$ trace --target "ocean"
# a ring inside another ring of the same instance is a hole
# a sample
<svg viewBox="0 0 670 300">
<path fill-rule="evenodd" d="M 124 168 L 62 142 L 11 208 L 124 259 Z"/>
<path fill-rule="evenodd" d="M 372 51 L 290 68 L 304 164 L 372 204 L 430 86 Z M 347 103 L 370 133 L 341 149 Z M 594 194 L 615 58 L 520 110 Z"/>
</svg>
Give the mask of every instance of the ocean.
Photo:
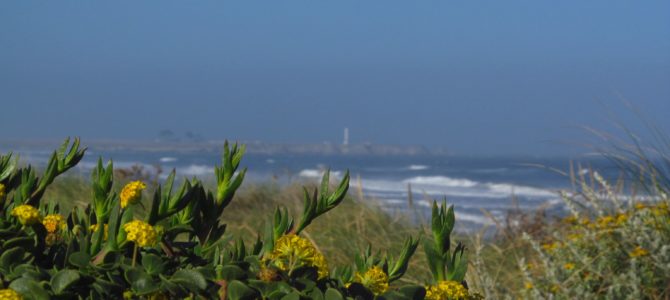
<svg viewBox="0 0 670 300">
<path fill-rule="evenodd" d="M 510 210 L 518 208 L 529 211 L 542 207 L 552 214 L 560 215 L 566 212 L 557 191 L 571 189 L 571 178 L 555 170 L 569 172 L 571 157 L 491 156 L 397 155 L 374 156 L 368 155 L 301 155 L 287 154 L 275 155 L 250 153 L 244 156 L 241 166 L 249 168 L 245 182 L 274 182 L 285 184 L 319 179 L 325 169 L 330 169 L 333 180 L 340 178 L 347 169 L 351 175 L 351 193 L 356 196 L 361 190 L 367 201 L 375 201 L 385 210 L 392 214 L 407 214 L 414 218 L 428 219 L 432 200 L 444 201 L 455 206 L 458 231 L 473 231 L 494 223 L 489 216 L 502 220 Z M 206 178 L 213 176 L 213 166 L 220 163 L 220 152 L 208 151 L 197 152 L 110 150 L 91 149 L 76 168 L 80 172 L 89 172 L 101 155 L 105 160 L 113 159 L 115 168 L 128 168 L 134 165 L 142 165 L 145 171 L 154 172 L 156 166 L 161 166 L 164 177 L 174 167 L 178 176 Z M 620 175 L 618 169 L 605 159 L 596 157 L 582 157 L 573 163 L 595 169 L 606 178 L 613 179 Z M 22 161 L 38 165 L 45 165 L 51 151 L 31 149 L 17 149 Z M 409 196 L 410 186 L 412 202 L 410 209 Z"/>
</svg>

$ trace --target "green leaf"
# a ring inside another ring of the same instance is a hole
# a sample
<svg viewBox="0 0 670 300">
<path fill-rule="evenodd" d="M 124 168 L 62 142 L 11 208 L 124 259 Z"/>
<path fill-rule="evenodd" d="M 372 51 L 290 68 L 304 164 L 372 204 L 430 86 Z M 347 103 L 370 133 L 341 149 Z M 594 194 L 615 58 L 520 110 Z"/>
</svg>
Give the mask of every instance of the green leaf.
<svg viewBox="0 0 670 300">
<path fill-rule="evenodd" d="M 70 264 L 79 268 L 85 268 L 90 265 L 91 256 L 84 252 L 79 251 L 81 252 L 75 252 L 70 255 L 68 260 Z"/>
<path fill-rule="evenodd" d="M 177 283 L 182 285 L 193 291 L 204 290 L 207 286 L 207 282 L 203 275 L 199 272 L 192 270 L 181 269 L 175 272 L 170 280 L 174 283 Z"/>
<path fill-rule="evenodd" d="M 165 264 L 162 259 L 158 256 L 153 254 L 147 254 L 142 256 L 142 265 L 147 273 L 151 275 L 156 275 L 161 273 L 165 271 Z"/>
<path fill-rule="evenodd" d="M 401 293 L 407 297 L 414 300 L 424 299 L 426 292 L 425 288 L 423 286 L 417 285 L 407 285 L 409 286 L 404 286 L 399 289 L 400 294 Z"/>
<path fill-rule="evenodd" d="M 17 237 L 8 240 L 3 243 L 2 246 L 3 249 L 7 249 L 11 248 L 18 247 L 25 249 L 31 249 L 33 248 L 35 243 L 35 239 L 32 237 Z"/>
<path fill-rule="evenodd" d="M 257 291 L 247 286 L 243 283 L 236 280 L 234 280 L 229 283 L 228 287 L 228 295 L 229 299 L 234 300 L 246 300 L 257 299 L 259 295 Z"/>
<path fill-rule="evenodd" d="M 412 300 L 412 298 L 410 298 L 403 294 L 395 291 L 388 291 L 380 296 L 378 299 L 391 300 Z"/>
<path fill-rule="evenodd" d="M 228 280 L 226 281 L 237 280 L 241 280 L 246 279 L 247 275 L 245 271 L 241 268 L 237 266 L 233 265 L 227 265 L 222 267 L 220 271 L 221 279 Z"/>
<path fill-rule="evenodd" d="M 47 291 L 45 291 L 39 283 L 33 280 L 25 278 L 19 278 L 11 283 L 8 288 L 12 289 L 21 295 L 24 299 L 29 300 L 46 300 L 51 299 Z"/>
<path fill-rule="evenodd" d="M 294 291 L 290 293 L 281 298 L 281 300 L 300 300 L 300 294 L 296 291 Z"/>
<path fill-rule="evenodd" d="M 6 251 L 0 256 L 0 269 L 4 270 L 5 272 L 9 272 L 13 266 L 19 264 L 23 259 L 25 252 L 23 248 L 16 247 Z"/>
<path fill-rule="evenodd" d="M 328 288 L 325 293 L 324 295 L 324 299 L 327 300 L 342 300 L 344 299 L 341 293 L 337 290 L 333 288 Z"/>
<path fill-rule="evenodd" d="M 151 293 L 155 291 L 159 288 L 158 284 L 154 283 L 149 275 L 143 270 L 139 268 L 132 268 L 125 271 L 125 277 L 127 281 L 131 284 L 131 288 L 138 294 L 143 295 Z"/>
<path fill-rule="evenodd" d="M 51 285 L 52 289 L 56 294 L 60 294 L 70 286 L 75 283 L 81 278 L 79 272 L 73 270 L 69 270 L 65 269 L 67 270 L 62 270 L 57 273 L 52 277 L 51 281 Z"/>
</svg>

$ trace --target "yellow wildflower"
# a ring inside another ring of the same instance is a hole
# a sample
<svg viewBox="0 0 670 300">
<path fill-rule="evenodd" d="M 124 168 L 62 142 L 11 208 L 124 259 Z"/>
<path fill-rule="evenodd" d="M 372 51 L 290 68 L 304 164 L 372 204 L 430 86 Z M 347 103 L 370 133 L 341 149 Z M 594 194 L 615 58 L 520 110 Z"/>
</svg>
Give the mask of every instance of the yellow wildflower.
<svg viewBox="0 0 670 300">
<path fill-rule="evenodd" d="M 645 256 L 649 254 L 649 252 L 645 249 L 639 246 L 637 246 L 633 251 L 629 253 L 629 256 L 634 258 L 639 257 Z"/>
<path fill-rule="evenodd" d="M 532 290 L 534 286 L 533 286 L 532 282 L 526 281 L 524 284 L 525 289 L 530 290 L 531 288 Z"/>
<path fill-rule="evenodd" d="M 647 208 L 647 205 L 643 204 L 645 203 L 638 202 L 636 203 L 635 203 L 634 207 L 636 208 L 634 209 L 641 210 Z"/>
<path fill-rule="evenodd" d="M 573 242 L 579 241 L 583 236 L 583 234 L 579 233 L 571 233 L 573 234 L 568 234 L 568 239 Z"/>
<path fill-rule="evenodd" d="M 59 230 L 59 229 L 64 230 L 68 227 L 62 215 L 58 214 L 51 214 L 46 216 L 45 216 L 42 222 L 46 229 L 48 233 L 54 233 Z"/>
<path fill-rule="evenodd" d="M 124 186 L 120 194 L 120 202 L 121 208 L 124 208 L 131 204 L 137 203 L 141 197 L 141 192 L 146 188 L 146 184 L 141 181 L 132 181 Z"/>
<path fill-rule="evenodd" d="M 610 225 L 614 223 L 615 221 L 614 217 L 610 216 L 604 216 L 597 219 L 597 226 L 604 229 L 610 227 Z"/>
<path fill-rule="evenodd" d="M 18 218 L 21 224 L 26 225 L 32 225 L 38 223 L 40 219 L 39 211 L 32 206 L 28 205 L 19 205 L 12 210 L 11 215 Z"/>
<path fill-rule="evenodd" d="M 542 245 L 542 247 L 545 251 L 550 252 L 551 252 L 560 246 L 559 245 L 557 242 L 552 242 L 550 243 L 546 243 Z"/>
<path fill-rule="evenodd" d="M 368 288 L 370 290 L 376 295 L 382 294 L 388 289 L 389 281 L 388 275 L 378 266 L 374 266 L 370 268 L 363 274 L 357 272 L 355 275 L 354 282 L 357 282 Z"/>
<path fill-rule="evenodd" d="M 573 224 L 573 225 L 577 223 L 577 217 L 573 216 L 569 216 L 563 219 L 563 221 L 564 223 L 569 224 Z"/>
<path fill-rule="evenodd" d="M 656 216 L 660 216 L 667 215 L 669 211 L 668 210 L 668 204 L 664 202 L 661 203 L 657 205 L 652 209 L 652 213 Z"/>
<path fill-rule="evenodd" d="M 108 238 L 108 224 L 105 224 L 103 230 L 103 240 L 105 240 L 105 242 Z M 94 233 L 98 230 L 99 226 L 98 224 L 92 224 L 94 225 L 90 225 L 89 230 L 93 233 Z"/>
<path fill-rule="evenodd" d="M 0 299 L 7 300 L 19 300 L 23 299 L 23 297 L 15 291 L 11 289 L 1 289 L 0 292 Z"/>
<path fill-rule="evenodd" d="M 616 225 L 619 226 L 623 225 L 627 221 L 629 217 L 628 215 L 623 213 L 618 213 L 620 214 L 617 214 L 615 222 Z"/>
<path fill-rule="evenodd" d="M 575 268 L 575 264 L 571 263 L 565 263 L 564 266 L 565 269 L 568 270 L 573 270 Z"/>
<path fill-rule="evenodd" d="M 157 234 L 155 229 L 149 224 L 139 220 L 134 220 L 123 225 L 123 228 L 126 233 L 127 240 L 135 242 L 137 246 L 141 247 L 152 246 L 157 242 Z"/>
<path fill-rule="evenodd" d="M 310 241 L 294 234 L 287 234 L 279 238 L 275 243 L 273 251 L 268 255 L 266 259 L 271 260 L 274 266 L 283 271 L 291 271 L 295 268 L 306 266 L 317 268 L 319 278 L 323 278 L 328 276 L 328 266 L 324 256 L 320 253 Z"/>
<path fill-rule="evenodd" d="M 441 281 L 434 285 L 427 287 L 425 299 L 430 300 L 444 300 L 451 299 L 455 300 L 464 299 L 468 299 L 469 295 L 467 290 L 461 283 L 454 281 L 448 280 L 446 281 Z"/>
</svg>

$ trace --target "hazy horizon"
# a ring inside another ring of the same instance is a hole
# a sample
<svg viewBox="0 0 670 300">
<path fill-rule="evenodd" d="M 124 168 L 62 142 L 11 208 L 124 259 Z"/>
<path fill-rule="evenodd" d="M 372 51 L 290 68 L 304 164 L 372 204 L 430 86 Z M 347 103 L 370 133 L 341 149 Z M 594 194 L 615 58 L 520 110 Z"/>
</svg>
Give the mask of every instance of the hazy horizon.
<svg viewBox="0 0 670 300">
<path fill-rule="evenodd" d="M 646 130 L 633 110 L 641 111 L 641 119 L 655 124 L 663 131 L 670 132 L 670 2 L 570 1 L 551 3 L 515 0 L 502 2 L 400 1 L 277 2 L 261 1 L 157 1 L 100 3 L 16 1 L 0 3 L 0 139 L 61 139 L 67 136 L 80 136 L 84 139 L 120 139 L 153 140 L 164 130 L 211 140 L 256 140 L 272 143 L 341 143 L 344 127 L 350 128 L 350 143 L 365 143 L 445 147 L 459 154 L 518 154 L 551 155 L 579 153 L 589 150 L 574 145 L 594 141 L 579 125 L 617 132 L 616 121 L 644 135 Z"/>
</svg>

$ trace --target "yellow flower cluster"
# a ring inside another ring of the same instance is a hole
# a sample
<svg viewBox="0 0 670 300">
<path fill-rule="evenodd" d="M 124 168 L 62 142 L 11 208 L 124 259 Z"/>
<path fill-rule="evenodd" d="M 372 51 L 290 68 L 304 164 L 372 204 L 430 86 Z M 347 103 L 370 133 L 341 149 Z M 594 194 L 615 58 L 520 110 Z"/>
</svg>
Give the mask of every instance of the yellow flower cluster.
<svg viewBox="0 0 670 300">
<path fill-rule="evenodd" d="M 542 249 L 543 249 L 548 252 L 552 252 L 556 249 L 562 246 L 557 242 L 549 242 L 551 243 L 546 243 L 541 245 Z"/>
<path fill-rule="evenodd" d="M 5 300 L 19 300 L 23 299 L 22 296 L 15 291 L 11 289 L 1 289 L 0 292 L 0 299 Z"/>
<path fill-rule="evenodd" d="M 103 240 L 105 240 L 105 242 L 108 238 L 108 224 L 106 224 L 104 225 L 103 234 Z M 90 225 L 89 230 L 93 233 L 94 233 L 98 230 L 99 226 L 98 224 L 92 224 L 94 225 Z"/>
<path fill-rule="evenodd" d="M 294 234 L 287 234 L 279 238 L 275 243 L 273 251 L 268 255 L 266 259 L 271 261 L 274 266 L 283 271 L 291 271 L 295 268 L 305 266 L 315 267 L 318 271 L 319 278 L 323 278 L 328 276 L 328 265 L 324 257 L 314 246 L 310 241 Z"/>
<path fill-rule="evenodd" d="M 628 215 L 623 213 L 618 214 L 613 216 L 607 215 L 609 216 L 603 216 L 597 219 L 595 223 L 590 225 L 592 228 L 601 229 L 612 229 L 624 225 L 627 221 L 629 217 Z"/>
<path fill-rule="evenodd" d="M 45 216 L 42 222 L 46 229 L 48 233 L 54 233 L 58 231 L 59 230 L 64 230 L 68 227 L 62 215 L 58 214 L 51 214 L 46 216 Z"/>
<path fill-rule="evenodd" d="M 573 263 L 565 263 L 564 265 L 564 269 L 569 270 L 573 270 L 575 268 L 575 264 Z"/>
<path fill-rule="evenodd" d="M 156 230 L 149 224 L 139 220 L 134 220 L 123 225 L 123 228 L 127 235 L 126 236 L 127 240 L 135 242 L 137 246 L 141 247 L 152 246 L 157 242 L 157 238 L 158 236 Z"/>
<path fill-rule="evenodd" d="M 5 195 L 5 188 L 4 184 L 0 183 L 0 199 L 2 199 Z"/>
<path fill-rule="evenodd" d="M 124 186 L 120 194 L 120 202 L 121 208 L 124 208 L 131 204 L 137 203 L 141 197 L 141 192 L 146 188 L 146 184 L 141 181 L 132 181 Z"/>
<path fill-rule="evenodd" d="M 365 273 L 361 274 L 357 272 L 355 275 L 354 282 L 360 283 L 372 291 L 376 295 L 382 294 L 388 289 L 389 283 L 389 279 L 387 274 L 378 266 L 374 266 L 369 268 Z"/>
<path fill-rule="evenodd" d="M 441 281 L 434 285 L 427 287 L 425 299 L 430 300 L 452 300 L 469 299 L 469 294 L 467 290 L 461 283 L 450 280 L 445 281 Z"/>
<path fill-rule="evenodd" d="M 32 225 L 40 222 L 40 216 L 39 211 L 35 207 L 28 205 L 19 205 L 12 210 L 11 215 L 18 218 L 21 224 L 26 225 Z"/>
<path fill-rule="evenodd" d="M 633 251 L 629 253 L 629 256 L 634 258 L 639 257 L 645 256 L 649 254 L 649 252 L 645 249 L 639 246 L 637 246 Z"/>
</svg>

